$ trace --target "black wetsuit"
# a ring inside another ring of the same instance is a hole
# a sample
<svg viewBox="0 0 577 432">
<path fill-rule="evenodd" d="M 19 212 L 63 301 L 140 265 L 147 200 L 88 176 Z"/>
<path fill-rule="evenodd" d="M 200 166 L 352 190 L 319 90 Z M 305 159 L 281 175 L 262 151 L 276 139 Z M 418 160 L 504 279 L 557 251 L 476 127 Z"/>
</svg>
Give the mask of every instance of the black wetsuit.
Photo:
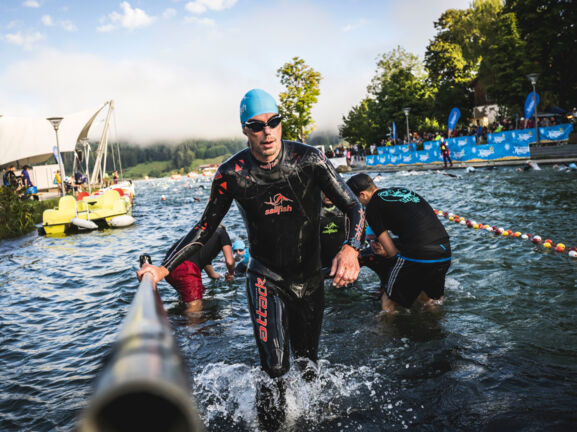
<svg viewBox="0 0 577 432">
<path fill-rule="evenodd" d="M 382 290 L 386 287 L 390 272 L 395 262 L 395 257 L 388 258 L 378 254 L 375 254 L 371 247 L 361 249 L 358 259 L 361 267 L 366 266 L 376 273 L 380 280 L 381 289 L 380 293 L 382 296 Z"/>
<path fill-rule="evenodd" d="M 312 146 L 283 140 L 281 152 L 275 161 L 265 164 L 254 159 L 249 149 L 241 151 L 220 166 L 214 178 L 209 202 L 200 221 L 187 235 L 184 241 L 167 256 L 163 265 L 170 271 L 205 243 L 235 200 L 244 219 L 248 235 L 250 256 L 247 274 L 247 288 L 249 305 L 257 344 L 263 369 L 272 377 L 281 376 L 289 370 L 289 340 L 295 357 L 306 357 L 316 362 L 324 302 L 323 278 L 321 272 L 319 229 L 321 191 L 347 215 L 350 222 L 346 242 L 359 250 L 364 226 L 364 212 L 361 205 L 322 153 Z"/>
<path fill-rule="evenodd" d="M 387 188 L 376 190 L 366 208 L 368 223 L 377 236 L 387 230 L 398 236 L 394 243 L 399 251 L 394 267 L 391 271 L 386 287 L 388 296 L 392 299 L 405 307 L 410 307 L 422 289 L 432 298 L 439 298 L 443 295 L 445 276 L 451 261 L 451 248 L 448 234 L 431 207 L 424 198 L 412 191 L 404 188 Z"/>
<path fill-rule="evenodd" d="M 320 235 L 321 257 L 321 263 L 323 268 L 331 267 L 333 259 L 341 248 L 346 238 L 347 221 L 345 216 L 334 204 L 327 205 L 323 202 L 321 209 L 320 220 Z"/>
<path fill-rule="evenodd" d="M 207 265 L 211 263 L 225 245 L 232 245 L 229 235 L 224 227 L 218 227 L 204 246 L 186 260 L 193 262 L 201 270 Z M 167 259 L 185 238 L 178 241 L 170 248 L 165 257 L 165 261 Z"/>
<path fill-rule="evenodd" d="M 450 156 L 450 152 L 447 143 L 443 141 L 441 141 L 440 148 L 442 155 L 445 169 L 447 166 L 447 160 L 452 168 L 453 164 Z"/>
<path fill-rule="evenodd" d="M 205 266 L 209 265 L 222 249 L 226 245 L 231 245 L 231 240 L 226 230 L 223 226 L 219 226 L 204 246 L 197 250 L 195 253 L 174 269 L 166 279 L 177 291 L 184 302 L 188 302 L 202 298 L 202 294 L 204 290 L 201 273 Z M 172 254 L 175 249 L 184 241 L 186 236 L 175 243 L 169 250 L 166 255 L 165 259 Z"/>
</svg>

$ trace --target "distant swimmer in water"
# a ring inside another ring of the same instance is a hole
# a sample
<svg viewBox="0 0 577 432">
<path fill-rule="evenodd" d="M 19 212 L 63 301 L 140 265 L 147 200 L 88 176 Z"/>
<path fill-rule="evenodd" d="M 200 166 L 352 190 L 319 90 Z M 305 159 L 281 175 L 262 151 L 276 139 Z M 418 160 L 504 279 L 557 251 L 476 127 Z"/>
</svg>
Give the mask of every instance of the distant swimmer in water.
<svg viewBox="0 0 577 432">
<path fill-rule="evenodd" d="M 244 241 L 239 239 L 235 241 L 232 245 L 233 253 L 236 264 L 235 272 L 235 276 L 239 277 L 241 276 L 245 276 L 250 257 L 249 251 L 246 249 Z"/>
<path fill-rule="evenodd" d="M 381 300 L 382 311 L 395 313 L 398 305 L 409 308 L 416 300 L 424 304 L 432 304 L 434 299 L 440 299 L 444 294 L 445 276 L 451 264 L 451 248 L 448 234 L 431 207 L 424 198 L 412 191 L 404 188 L 390 188 L 378 189 L 368 174 L 361 173 L 352 177 L 346 182 L 366 208 L 368 223 L 374 232 L 387 257 L 395 257 L 394 266 L 387 281 L 386 289 Z M 389 230 L 399 238 L 394 243 L 389 234 Z"/>
<path fill-rule="evenodd" d="M 532 170 L 538 171 L 541 170 L 541 169 L 537 163 L 532 161 L 528 161 L 523 168 L 523 171 L 527 171 Z"/>
<path fill-rule="evenodd" d="M 363 207 L 322 152 L 315 147 L 297 142 L 282 140 L 282 118 L 273 97 L 263 90 L 253 89 L 245 94 L 240 105 L 240 121 L 243 133 L 248 140 L 247 147 L 220 165 L 214 177 L 209 201 L 200 220 L 177 246 L 169 253 L 160 267 L 145 264 L 136 274 L 140 278 L 149 271 L 157 283 L 204 246 L 235 201 L 245 222 L 251 254 L 246 275 L 247 300 L 262 369 L 272 378 L 257 387 L 256 410 L 259 422 L 263 429 L 278 430 L 284 421 L 286 412 L 284 375 L 289 371 L 291 350 L 305 379 L 314 379 L 324 308 L 324 279 L 321 271 L 319 234 L 320 222 L 321 190 L 348 217 L 350 224 L 345 240 L 332 262 L 331 273 L 335 287 L 344 286 L 355 281 L 359 274 L 358 254 L 365 222 Z"/>
</svg>

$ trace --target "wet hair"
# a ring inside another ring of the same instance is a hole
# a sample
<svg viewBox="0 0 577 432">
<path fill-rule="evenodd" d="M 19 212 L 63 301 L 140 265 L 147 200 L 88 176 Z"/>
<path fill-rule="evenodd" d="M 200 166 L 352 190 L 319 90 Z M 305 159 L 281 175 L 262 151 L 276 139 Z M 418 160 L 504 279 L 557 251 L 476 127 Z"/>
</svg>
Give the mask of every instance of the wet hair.
<svg viewBox="0 0 577 432">
<path fill-rule="evenodd" d="M 376 187 L 371 177 L 365 173 L 361 173 L 353 176 L 346 182 L 349 187 L 353 193 L 358 197 L 362 191 Z"/>
</svg>

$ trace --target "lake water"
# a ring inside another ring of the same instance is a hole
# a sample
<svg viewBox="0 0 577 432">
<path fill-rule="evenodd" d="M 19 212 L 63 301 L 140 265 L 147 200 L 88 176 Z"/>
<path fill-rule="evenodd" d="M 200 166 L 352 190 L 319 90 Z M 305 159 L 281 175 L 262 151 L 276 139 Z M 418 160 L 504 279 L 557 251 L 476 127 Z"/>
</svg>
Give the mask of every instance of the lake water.
<svg viewBox="0 0 577 432">
<path fill-rule="evenodd" d="M 577 260 L 518 238 L 514 239 L 471 229 L 443 219 L 453 245 L 454 257 L 446 282 L 446 300 L 433 311 L 414 310 L 401 313 L 392 322 L 378 315 L 378 277 L 364 267 L 356 285 L 341 290 L 326 286 L 327 300 L 320 347 L 319 378 L 307 384 L 295 370 L 288 374 L 286 431 L 472 431 L 575 431 L 577 424 Z M 164 179 L 136 182 L 135 225 L 126 229 L 101 231 L 60 238 L 46 238 L 33 234 L 0 244 L 0 431 L 72 431 L 91 394 L 93 383 L 138 287 L 134 276 L 140 254 L 149 253 L 157 264 L 171 243 L 195 224 L 206 202 L 209 184 Z M 256 430 L 255 385 L 262 379 L 247 306 L 243 279 L 231 283 L 207 281 L 205 312 L 193 321 L 180 313 L 175 293 L 164 281 L 159 288 L 186 365 L 203 420 L 210 431 Z M 381 186 L 405 186 L 424 196 L 434 207 L 491 225 L 534 234 L 573 246 L 577 245 L 577 173 L 560 172 L 546 166 L 542 171 L 518 172 L 512 167 L 472 172 L 454 170 L 458 178 L 435 172 L 381 174 L 377 183 Z M 231 235 L 245 238 L 244 227 L 234 204 L 224 221 Z M 220 257 L 214 264 L 218 272 L 226 270 Z"/>
</svg>

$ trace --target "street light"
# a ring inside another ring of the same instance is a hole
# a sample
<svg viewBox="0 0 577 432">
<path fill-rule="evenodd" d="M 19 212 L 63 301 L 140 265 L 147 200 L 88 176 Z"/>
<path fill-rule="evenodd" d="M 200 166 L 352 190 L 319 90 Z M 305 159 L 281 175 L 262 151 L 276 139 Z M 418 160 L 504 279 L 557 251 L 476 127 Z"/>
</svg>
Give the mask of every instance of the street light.
<svg viewBox="0 0 577 432">
<path fill-rule="evenodd" d="M 531 82 L 533 88 L 533 92 L 534 114 L 535 121 L 536 139 L 536 144 L 538 145 L 540 140 L 539 139 L 538 119 L 537 110 L 536 89 L 536 85 L 539 75 L 538 73 L 532 73 L 527 75 L 526 75 L 530 82 Z"/>
<path fill-rule="evenodd" d="M 47 119 L 52 125 L 55 131 L 58 156 L 58 162 L 61 174 L 61 193 L 63 197 L 65 195 L 64 176 L 65 176 L 64 169 L 62 161 L 62 157 L 60 151 L 58 135 L 58 130 L 60 124 L 64 117 L 52 117 Z"/>
<path fill-rule="evenodd" d="M 408 120 L 409 113 L 411 109 L 410 107 L 406 107 L 402 109 L 406 117 L 406 121 L 407 139 L 407 144 L 409 141 L 409 118 Z"/>
</svg>

